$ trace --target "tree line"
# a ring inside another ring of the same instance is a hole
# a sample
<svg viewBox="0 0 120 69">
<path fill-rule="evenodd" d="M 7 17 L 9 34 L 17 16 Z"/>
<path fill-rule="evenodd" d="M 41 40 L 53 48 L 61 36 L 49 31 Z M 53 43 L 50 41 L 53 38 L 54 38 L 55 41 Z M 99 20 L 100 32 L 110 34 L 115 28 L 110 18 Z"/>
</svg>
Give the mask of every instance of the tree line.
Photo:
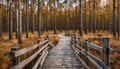
<svg viewBox="0 0 120 69">
<path fill-rule="evenodd" d="M 29 37 L 29 33 L 30 31 L 33 35 L 34 33 L 34 31 L 38 31 L 38 35 L 39 37 L 42 33 L 42 31 L 54 30 L 54 34 L 56 34 L 58 29 L 59 30 L 61 31 L 63 30 L 67 31 L 72 30 L 79 30 L 80 35 L 82 36 L 84 32 L 86 34 L 90 32 L 96 33 L 96 31 L 106 31 L 113 34 L 113 36 L 120 36 L 120 0 L 107 0 L 104 2 L 102 2 L 106 0 L 4 0 L 0 3 L 0 37 L 2 37 L 2 33 L 8 33 L 9 35 L 9 39 L 12 39 L 13 37 L 12 33 L 13 35 L 14 31 L 16 34 L 16 38 L 18 38 L 18 43 L 22 43 L 22 33 L 25 33 L 27 38 Z"/>
</svg>

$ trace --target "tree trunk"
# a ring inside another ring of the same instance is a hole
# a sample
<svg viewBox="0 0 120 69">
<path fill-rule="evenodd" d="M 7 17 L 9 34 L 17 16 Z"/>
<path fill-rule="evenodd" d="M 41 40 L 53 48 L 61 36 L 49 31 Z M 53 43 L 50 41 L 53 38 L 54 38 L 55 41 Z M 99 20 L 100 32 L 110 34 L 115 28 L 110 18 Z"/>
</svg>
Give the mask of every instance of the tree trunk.
<svg viewBox="0 0 120 69">
<path fill-rule="evenodd" d="M 51 25 L 50 23 L 50 29 L 53 30 L 53 23 L 52 19 L 53 21 L 52 9 L 51 7 L 51 11 L 50 15 L 51 13 L 50 17 L 50 21 Z M 51 2 L 51 1 L 50 0 L 50 2 Z"/>
<path fill-rule="evenodd" d="M 15 26 L 16 30 L 15 29 L 16 33 L 16 38 L 18 38 L 18 30 L 17 26 L 18 28 L 17 18 L 14 18 L 16 19 L 15 23 L 16 22 Z M 15 9 L 16 13 L 17 13 L 17 1 L 15 0 L 15 7 L 16 5 Z M 17 17 L 17 14 L 15 16 Z"/>
<path fill-rule="evenodd" d="M 9 0 L 9 39 L 12 39 L 12 22 L 13 24 L 12 15 L 12 0 Z"/>
<path fill-rule="evenodd" d="M 112 27 L 113 31 L 113 36 L 116 36 L 116 24 L 115 17 L 116 19 L 115 14 L 115 4 L 116 0 L 113 0 L 113 19 L 112 17 L 113 21 L 113 29 Z"/>
<path fill-rule="evenodd" d="M 56 34 L 56 0 L 54 0 L 54 34 Z"/>
<path fill-rule="evenodd" d="M 84 31 L 86 35 L 87 32 L 87 18 L 86 11 L 87 13 L 86 4 L 86 0 L 84 1 L 85 3 L 85 7 L 84 18 Z"/>
<path fill-rule="evenodd" d="M 94 16 L 93 23 L 93 33 L 96 33 L 96 3 L 95 5 L 96 1 L 95 3 L 96 0 L 93 0 L 93 18 Z"/>
<path fill-rule="evenodd" d="M 22 42 L 22 29 L 21 16 L 21 0 L 18 0 L 17 3 L 17 21 L 18 27 L 17 25 L 18 38 L 18 43 L 21 44 Z"/>
<path fill-rule="evenodd" d="M 47 9 L 46 21 L 46 30 L 48 33 L 49 25 L 49 17 L 48 19 L 49 14 L 49 10 Z"/>
<path fill-rule="evenodd" d="M 90 0 L 89 3 L 89 32 L 91 32 L 91 4 L 90 6 L 91 2 Z"/>
<path fill-rule="evenodd" d="M 118 7 L 119 11 L 119 18 L 118 21 L 119 19 L 118 23 L 119 21 L 118 26 L 118 36 L 120 36 L 120 0 L 119 0 L 118 4 L 119 2 L 118 6 L 119 4 L 119 9 Z"/>
<path fill-rule="evenodd" d="M 29 27 L 28 20 L 29 19 L 28 16 L 28 4 L 29 0 L 27 0 L 26 3 L 26 38 L 30 37 L 28 35 L 29 31 Z"/>
<path fill-rule="evenodd" d="M 83 31 L 82 22 L 82 0 L 80 0 L 80 8 L 79 6 L 80 10 L 80 27 L 79 32 L 81 36 L 83 36 L 83 32 L 81 31 Z"/>
<path fill-rule="evenodd" d="M 2 7 L 0 7 L 0 40 L 2 36 Z"/>
<path fill-rule="evenodd" d="M 34 0 L 31 0 L 31 10 L 32 22 L 32 34 L 34 34 Z"/>
<path fill-rule="evenodd" d="M 41 18 L 41 10 L 40 5 L 41 1 L 39 0 L 38 1 L 38 36 L 42 35 L 41 34 L 41 21 L 42 23 Z"/>
<path fill-rule="evenodd" d="M 67 23 L 68 25 L 67 16 L 67 10 L 65 10 L 65 33 L 67 33 Z"/>
</svg>

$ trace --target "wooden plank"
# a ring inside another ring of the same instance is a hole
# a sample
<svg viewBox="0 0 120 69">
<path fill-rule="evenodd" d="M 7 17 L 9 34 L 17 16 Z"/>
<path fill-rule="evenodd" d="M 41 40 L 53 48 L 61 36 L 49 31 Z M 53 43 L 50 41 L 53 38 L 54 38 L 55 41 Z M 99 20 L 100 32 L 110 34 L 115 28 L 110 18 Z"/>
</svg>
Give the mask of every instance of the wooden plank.
<svg viewBox="0 0 120 69">
<path fill-rule="evenodd" d="M 80 52 L 86 56 L 96 68 L 102 69 L 103 68 L 99 66 L 101 65 L 98 65 L 95 61 L 95 60 L 90 57 L 88 57 L 90 56 L 85 53 L 86 51 L 82 48 L 81 48 L 78 46 L 76 44 L 76 47 L 79 47 L 81 50 L 78 51 Z M 75 44 L 75 43 L 74 42 L 74 44 Z"/>
<path fill-rule="evenodd" d="M 53 48 L 55 46 L 50 42 L 50 44 Z"/>
<path fill-rule="evenodd" d="M 41 69 L 46 58 L 48 54 L 48 52 L 47 50 L 44 54 L 42 61 L 41 61 L 39 69 Z"/>
<path fill-rule="evenodd" d="M 79 51 L 80 52 L 80 50 L 83 51 L 84 53 L 87 53 L 87 55 L 89 55 L 90 57 L 98 61 L 99 62 L 107 69 L 110 69 L 111 68 L 106 65 L 99 59 L 97 57 L 93 56 L 91 53 L 87 52 L 84 49 L 78 46 L 77 44 L 76 47 L 77 47 L 76 50 L 77 50 L 77 53 Z M 77 48 L 79 48 L 77 49 Z M 81 49 L 79 50 L 79 49 Z"/>
<path fill-rule="evenodd" d="M 19 69 L 17 68 L 21 69 L 34 59 L 41 51 L 49 45 L 49 43 L 48 43 L 44 46 L 31 56 L 18 64 L 12 67 L 11 69 Z"/>
<path fill-rule="evenodd" d="M 72 47 L 74 51 L 74 53 L 76 56 L 85 67 L 86 69 L 90 69 L 87 65 L 77 54 L 79 54 L 79 53 L 75 48 L 73 44 Z"/>
<path fill-rule="evenodd" d="M 67 36 L 61 37 L 60 35 L 60 40 L 58 44 L 56 44 L 58 45 L 54 47 L 50 52 L 46 60 L 45 61 L 45 62 L 42 68 L 40 69 L 72 69 L 70 68 L 77 69 L 81 69 L 80 61 L 78 61 L 78 58 L 74 55 L 73 51 L 70 46 L 70 37 L 65 37 Z"/>
<path fill-rule="evenodd" d="M 94 44 L 88 43 L 88 46 L 95 50 L 100 51 L 98 52 L 103 52 L 103 47 L 99 46 Z M 109 47 L 109 52 L 110 54 L 114 54 L 114 49 L 110 48 Z"/>
<path fill-rule="evenodd" d="M 102 69 L 102 67 L 97 63 L 96 62 L 96 61 L 89 56 L 84 53 L 86 52 L 84 52 L 80 50 L 79 50 L 82 54 L 86 56 L 93 65 L 98 69 Z"/>
<path fill-rule="evenodd" d="M 103 52 L 103 48 L 104 47 L 100 46 L 94 44 L 88 43 L 88 46 L 93 49 L 100 52 Z M 109 47 L 109 52 L 110 54 L 114 54 L 114 49 L 110 48 Z M 85 45 L 85 41 L 81 41 L 77 40 L 78 42 L 79 43 L 83 45 Z"/>
<path fill-rule="evenodd" d="M 87 43 L 89 47 L 97 51 L 102 52 L 103 52 L 103 48 L 97 45 L 89 43 Z"/>
<path fill-rule="evenodd" d="M 42 54 L 35 64 L 32 68 L 33 69 L 37 69 L 39 65 L 42 60 L 42 58 L 43 58 L 45 54 Z M 49 47 L 48 47 L 44 50 L 48 50 Z"/>
<path fill-rule="evenodd" d="M 84 53 L 88 53 L 86 54 L 95 60 L 101 63 L 106 69 L 110 69 L 111 68 L 106 65 L 99 59 L 90 53 L 85 51 L 83 48 L 80 48 L 82 52 L 83 50 Z M 80 50 L 76 48 L 76 50 L 80 52 Z"/>
<path fill-rule="evenodd" d="M 91 53 L 87 52 L 88 55 L 95 60 L 101 63 L 106 69 L 110 69 L 111 68 L 106 65 L 99 59 L 93 55 Z"/>
<path fill-rule="evenodd" d="M 43 55 L 41 55 L 38 60 L 37 60 L 35 64 L 32 68 L 33 69 L 37 69 L 42 59 Z"/>
<path fill-rule="evenodd" d="M 76 56 L 85 67 L 86 69 L 90 69 L 86 64 L 76 53 L 75 51 L 74 53 Z"/>
<path fill-rule="evenodd" d="M 19 51 L 15 51 L 15 57 L 20 56 L 31 50 L 32 50 L 43 44 L 49 40 L 45 40 L 47 41 L 44 41 L 40 43 L 26 48 L 18 50 Z"/>
<path fill-rule="evenodd" d="M 76 50 L 74 45 L 72 45 L 73 50 L 78 54 L 80 53 Z"/>
</svg>

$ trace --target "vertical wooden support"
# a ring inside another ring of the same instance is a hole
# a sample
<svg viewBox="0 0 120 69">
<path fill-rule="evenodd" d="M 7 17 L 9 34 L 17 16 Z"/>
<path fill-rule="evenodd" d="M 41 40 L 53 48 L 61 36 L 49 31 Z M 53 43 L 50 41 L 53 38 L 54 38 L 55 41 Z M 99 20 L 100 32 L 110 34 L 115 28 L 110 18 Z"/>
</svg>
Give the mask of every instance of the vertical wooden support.
<svg viewBox="0 0 120 69">
<path fill-rule="evenodd" d="M 13 65 L 15 65 L 19 63 L 20 63 L 20 57 L 15 57 L 15 51 L 19 50 L 21 48 L 19 47 L 14 47 L 12 48 L 11 49 L 11 50 L 9 54 L 13 63 Z"/>
<path fill-rule="evenodd" d="M 47 39 L 47 38 L 46 36 L 44 40 L 46 41 Z M 45 46 L 47 42 L 46 42 L 44 44 Z"/>
<path fill-rule="evenodd" d="M 71 46 L 73 43 L 72 42 L 73 40 L 73 36 L 71 36 Z"/>
<path fill-rule="evenodd" d="M 88 40 L 86 40 L 85 45 L 85 51 L 88 52 L 89 52 L 89 49 L 88 42 L 89 44 Z M 89 65 L 89 59 L 86 57 L 85 61 L 87 65 L 88 67 Z M 84 54 L 89 55 L 87 53 Z"/>
<path fill-rule="evenodd" d="M 80 48 L 82 48 L 80 41 L 80 38 L 78 38 Z M 79 52 L 79 57 L 82 58 L 82 54 L 83 53 Z M 82 65 L 82 62 L 80 62 L 80 65 Z"/>
<path fill-rule="evenodd" d="M 43 44 L 45 45 L 49 42 L 49 38 L 48 34 L 45 38 L 45 42 L 47 39 L 48 41 Z"/>
<path fill-rule="evenodd" d="M 40 40 L 37 40 L 37 44 L 40 44 Z M 38 51 L 40 48 L 40 46 L 38 46 Z"/>
<path fill-rule="evenodd" d="M 49 36 L 47 34 L 46 38 L 49 40 Z"/>
<path fill-rule="evenodd" d="M 103 37 L 103 61 L 107 66 L 111 65 L 109 63 L 109 42 L 110 38 L 108 37 Z M 104 67 L 103 67 L 104 69 L 106 68 Z"/>
<path fill-rule="evenodd" d="M 74 41 L 76 45 L 77 43 L 77 35 L 75 33 L 74 37 Z"/>
</svg>

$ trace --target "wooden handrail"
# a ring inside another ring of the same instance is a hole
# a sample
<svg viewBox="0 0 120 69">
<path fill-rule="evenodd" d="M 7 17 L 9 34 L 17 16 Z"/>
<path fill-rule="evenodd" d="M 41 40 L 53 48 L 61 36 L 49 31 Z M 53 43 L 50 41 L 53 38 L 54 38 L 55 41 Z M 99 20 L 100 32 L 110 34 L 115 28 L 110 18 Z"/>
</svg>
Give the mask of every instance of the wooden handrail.
<svg viewBox="0 0 120 69">
<path fill-rule="evenodd" d="M 25 48 L 15 51 L 11 51 L 10 54 L 11 56 L 12 54 L 16 56 L 15 57 L 21 56 L 22 55 L 29 51 L 30 51 L 38 47 L 39 46 L 40 46 L 49 40 L 45 40 L 47 41 L 44 41 L 35 45 Z"/>
<path fill-rule="evenodd" d="M 75 54 L 78 58 L 79 60 L 80 58 L 80 62 L 81 60 L 83 64 L 83 62 L 80 57 L 81 56 L 78 56 L 82 53 L 85 57 L 88 57 L 85 59 L 89 59 L 89 61 L 88 60 L 84 61 L 88 63 L 86 63 L 88 67 L 89 65 L 89 63 L 90 61 L 96 68 L 103 69 L 101 68 L 106 69 L 110 69 L 109 64 L 109 54 L 114 54 L 114 51 L 111 47 L 110 49 L 109 42 L 109 37 L 103 37 L 103 44 L 100 46 L 90 43 L 87 41 L 82 41 L 77 38 L 75 37 L 77 36 L 72 36 L 71 38 L 71 42 L 73 50 L 74 50 Z M 93 49 L 102 53 L 103 53 L 103 61 L 99 59 L 90 53 L 89 52 L 89 47 Z M 101 67 L 97 62 L 101 63 L 102 65 Z M 79 45 L 84 45 L 84 48 L 83 48 Z M 78 55 L 76 55 L 77 53 Z M 84 63 L 83 65 L 85 65 Z"/>
<path fill-rule="evenodd" d="M 49 37 L 47 36 L 46 36 L 44 41 L 41 42 L 38 40 L 36 45 L 35 45 L 21 49 L 18 47 L 11 48 L 10 55 L 11 58 L 13 63 L 13 67 L 9 68 L 12 69 L 22 69 L 24 67 L 34 59 L 42 52 L 42 55 L 40 55 L 40 60 L 39 58 L 36 64 L 35 64 L 33 68 L 35 69 L 39 66 L 39 62 L 41 66 L 42 65 L 45 59 L 45 57 L 49 54 L 47 52 L 49 51 L 50 47 L 53 47 L 53 44 L 49 41 Z M 37 47 L 38 49 L 39 50 L 32 55 L 26 59 L 20 62 L 20 56 L 28 52 L 29 51 L 36 49 Z"/>
<path fill-rule="evenodd" d="M 101 46 L 96 45 L 91 43 L 87 43 L 89 47 L 97 51 L 102 52 L 103 51 L 103 47 Z M 85 45 L 85 42 L 87 41 L 82 41 L 80 40 L 79 42 L 78 38 L 76 41 L 81 44 L 84 45 Z M 110 54 L 114 54 L 114 49 L 110 48 L 109 47 L 109 52 Z M 74 41 L 75 41 L 75 40 L 74 39 Z"/>
<path fill-rule="evenodd" d="M 86 51 L 82 48 L 80 47 L 76 44 L 73 42 L 73 44 L 75 44 L 76 48 L 74 47 L 72 48 L 76 51 L 75 52 L 79 54 L 81 51 L 86 57 L 86 54 L 93 59 L 99 62 L 108 69 L 110 68 L 106 65 L 104 64 L 106 63 L 104 63 L 99 59 L 90 53 Z M 89 62 L 88 60 L 87 63 Z"/>
</svg>

